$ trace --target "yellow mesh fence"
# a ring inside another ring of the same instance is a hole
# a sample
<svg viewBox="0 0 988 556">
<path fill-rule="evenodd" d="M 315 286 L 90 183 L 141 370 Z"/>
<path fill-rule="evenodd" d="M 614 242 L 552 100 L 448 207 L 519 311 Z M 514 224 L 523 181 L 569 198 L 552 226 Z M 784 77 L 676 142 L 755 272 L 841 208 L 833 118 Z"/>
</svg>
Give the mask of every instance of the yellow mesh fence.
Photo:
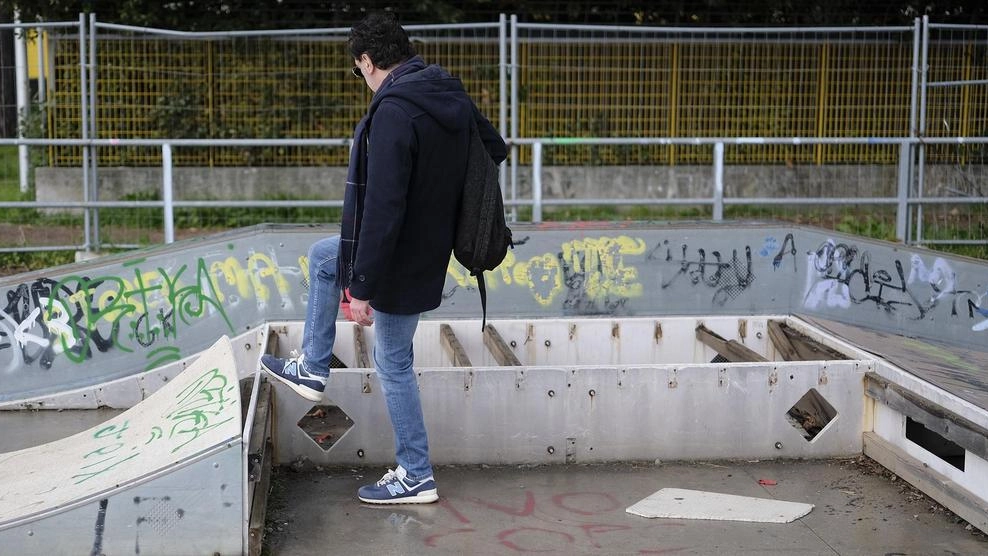
<svg viewBox="0 0 988 556">
<path fill-rule="evenodd" d="M 694 36 L 682 38 L 546 36 L 520 39 L 519 79 L 520 137 L 881 137 L 908 136 L 912 70 L 912 34 L 869 39 L 765 36 L 754 39 Z M 363 82 L 349 75 L 350 61 L 342 36 L 181 40 L 140 35 L 101 37 L 97 45 L 97 126 L 99 138 L 348 138 L 371 97 Z M 416 34 L 412 42 L 427 61 L 441 64 L 461 78 L 482 111 L 498 126 L 498 44 L 496 36 L 434 35 Z M 342 149 L 217 147 L 176 151 L 177 166 L 299 166 L 344 165 L 346 153 Z M 569 146 L 545 148 L 546 164 L 710 164 L 710 146 Z M 856 145 L 777 146 L 728 150 L 728 164 L 891 164 L 898 156 L 894 146 L 878 148 Z M 988 135 L 988 85 L 930 89 L 928 135 Z M 51 40 L 55 60 L 48 130 L 53 138 L 80 137 L 78 44 L 75 40 Z M 988 78 L 985 43 L 969 37 L 930 47 L 931 80 Z M 99 165 L 159 166 L 159 148 L 100 148 Z M 50 159 L 55 166 L 79 166 L 79 148 L 53 147 Z"/>
</svg>

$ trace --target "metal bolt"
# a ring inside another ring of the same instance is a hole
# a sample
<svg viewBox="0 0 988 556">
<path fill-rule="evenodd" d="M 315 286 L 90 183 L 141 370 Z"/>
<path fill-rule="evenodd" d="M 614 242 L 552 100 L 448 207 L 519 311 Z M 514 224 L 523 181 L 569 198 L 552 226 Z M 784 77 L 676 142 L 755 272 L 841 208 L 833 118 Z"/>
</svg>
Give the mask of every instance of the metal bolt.
<svg viewBox="0 0 988 556">
<path fill-rule="evenodd" d="M 547 348 L 551 346 L 551 344 L 550 340 L 546 339 L 544 343 L 545 347 L 547 347 Z"/>
<path fill-rule="evenodd" d="M 554 454 L 554 450 L 555 451 L 553 446 L 549 446 L 547 450 L 547 451 L 550 455 Z"/>
<path fill-rule="evenodd" d="M 594 397 L 596 394 L 595 390 L 594 389 L 590 389 L 588 393 L 590 397 Z"/>
<path fill-rule="evenodd" d="M 553 398 L 555 394 L 554 390 L 550 390 L 548 391 L 548 395 L 551 399 L 552 396 Z"/>
<path fill-rule="evenodd" d="M 359 458 L 363 458 L 364 456 L 364 450 L 362 449 L 358 449 L 357 454 Z"/>
<path fill-rule="evenodd" d="M 783 443 L 778 441 L 775 444 L 775 448 L 781 450 L 783 447 Z"/>
<path fill-rule="evenodd" d="M 517 346 L 517 342 L 515 340 L 511 340 L 513 341 L 510 341 L 510 345 L 513 349 L 514 348 Z"/>
</svg>

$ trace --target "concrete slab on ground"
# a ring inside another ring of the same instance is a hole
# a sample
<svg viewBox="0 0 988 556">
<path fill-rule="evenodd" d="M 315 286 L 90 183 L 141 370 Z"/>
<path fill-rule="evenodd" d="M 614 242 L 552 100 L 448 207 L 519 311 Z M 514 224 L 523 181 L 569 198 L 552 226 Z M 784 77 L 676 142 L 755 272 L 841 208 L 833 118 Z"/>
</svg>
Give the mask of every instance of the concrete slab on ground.
<svg viewBox="0 0 988 556">
<path fill-rule="evenodd" d="M 435 469 L 441 501 L 432 505 L 372 506 L 357 501 L 356 490 L 360 485 L 377 480 L 384 469 L 330 469 L 293 472 L 284 467 L 277 472 L 268 512 L 266 550 L 271 556 L 317 554 L 507 554 L 526 551 L 548 554 L 789 554 L 814 555 L 933 554 L 988 554 L 988 536 L 965 528 L 967 524 L 866 457 L 839 460 L 613 464 L 557 466 L 446 466 Z M 672 519 L 648 519 L 626 513 L 626 508 L 657 490 L 669 486 L 815 504 L 813 512 L 790 524 L 774 524 Z M 759 485 L 759 479 L 775 480 L 775 486 Z"/>
</svg>

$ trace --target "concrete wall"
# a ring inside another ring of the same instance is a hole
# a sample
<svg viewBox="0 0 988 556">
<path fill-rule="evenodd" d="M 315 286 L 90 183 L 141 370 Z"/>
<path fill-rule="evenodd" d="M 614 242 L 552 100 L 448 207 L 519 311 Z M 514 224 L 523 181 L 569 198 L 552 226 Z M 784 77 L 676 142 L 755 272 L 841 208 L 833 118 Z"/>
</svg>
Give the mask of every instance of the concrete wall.
<svg viewBox="0 0 988 556">
<path fill-rule="evenodd" d="M 896 165 L 798 165 L 786 166 L 726 165 L 724 178 L 726 197 L 895 197 L 897 190 L 898 171 Z M 705 198 L 713 195 L 713 166 L 680 166 L 550 166 L 542 168 L 543 194 L 545 199 L 604 198 Z M 347 170 L 341 167 L 223 168 L 180 167 L 173 170 L 174 198 L 184 200 L 219 199 L 268 199 L 278 195 L 289 195 L 293 198 L 342 199 Z M 977 188 L 988 176 L 988 166 L 927 165 L 923 191 L 930 196 L 986 195 Z M 160 168 L 107 168 L 99 168 L 99 199 L 118 200 L 128 195 L 161 191 L 162 181 Z M 76 168 L 41 168 L 36 169 L 37 201 L 82 201 L 82 173 Z M 519 198 L 531 198 L 531 167 L 519 167 Z"/>
<path fill-rule="evenodd" d="M 515 228 L 516 247 L 497 270 L 486 274 L 489 319 L 561 316 L 641 316 L 805 314 L 981 350 L 988 335 L 988 263 L 946 256 L 938 253 L 797 226 L 728 224 L 641 226 L 630 224 L 576 224 Z M 0 403 L 24 400 L 135 375 L 192 357 L 224 335 L 237 338 L 266 322 L 303 320 L 308 297 L 306 279 L 308 245 L 337 230 L 310 226 L 262 226 L 0 279 Z M 476 283 L 462 267 L 450 261 L 442 307 L 424 317 L 431 319 L 477 318 L 481 313 Z"/>
<path fill-rule="evenodd" d="M 285 195 L 294 198 L 311 198 L 342 199 L 346 180 L 346 169 L 338 167 L 220 168 L 178 167 L 173 169 L 173 193 L 175 199 L 188 200 L 221 199 L 269 199 L 277 195 Z M 99 200 L 120 200 L 129 195 L 158 192 L 162 191 L 162 172 L 160 168 L 99 168 Z M 38 202 L 67 201 L 81 201 L 83 197 L 81 170 L 77 168 L 51 168 L 41 167 L 36 169 L 36 193 Z"/>
</svg>

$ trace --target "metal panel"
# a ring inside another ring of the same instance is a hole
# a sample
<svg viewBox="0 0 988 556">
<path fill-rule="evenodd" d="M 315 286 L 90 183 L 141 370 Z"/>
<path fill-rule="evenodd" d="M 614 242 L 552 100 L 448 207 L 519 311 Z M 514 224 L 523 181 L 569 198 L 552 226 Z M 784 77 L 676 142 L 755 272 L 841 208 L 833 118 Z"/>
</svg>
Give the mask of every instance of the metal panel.
<svg viewBox="0 0 988 556">
<path fill-rule="evenodd" d="M 718 365 L 671 365 L 485 368 L 422 368 L 417 371 L 434 463 L 563 463 L 664 458 L 669 459 L 753 457 L 823 457 L 861 453 L 863 375 L 871 366 L 858 361 L 818 362 Z M 334 371 L 328 396 L 353 418 L 354 426 L 328 451 L 321 450 L 296 424 L 312 405 L 278 384 L 276 393 L 278 450 L 280 463 L 303 458 L 318 464 L 392 464 L 393 452 L 391 425 L 375 378 L 369 395 L 359 395 L 363 372 L 359 370 Z M 836 409 L 837 417 L 810 442 L 786 420 L 786 412 L 810 389 L 815 389 Z"/>
</svg>

